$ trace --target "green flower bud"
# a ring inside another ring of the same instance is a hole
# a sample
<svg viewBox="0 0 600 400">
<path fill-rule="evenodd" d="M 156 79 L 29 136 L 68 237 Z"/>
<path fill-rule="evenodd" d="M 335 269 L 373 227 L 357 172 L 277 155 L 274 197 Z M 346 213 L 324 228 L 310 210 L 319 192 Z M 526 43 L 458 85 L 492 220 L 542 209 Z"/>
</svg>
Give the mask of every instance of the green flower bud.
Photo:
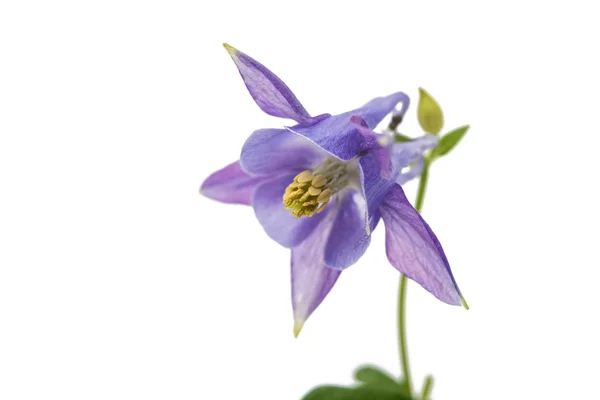
<svg viewBox="0 0 600 400">
<path fill-rule="evenodd" d="M 426 132 L 437 135 L 441 130 L 444 123 L 442 111 L 439 105 L 431 95 L 423 89 L 419 88 L 420 95 L 417 112 L 418 116 L 418 120 L 423 130 Z"/>
</svg>

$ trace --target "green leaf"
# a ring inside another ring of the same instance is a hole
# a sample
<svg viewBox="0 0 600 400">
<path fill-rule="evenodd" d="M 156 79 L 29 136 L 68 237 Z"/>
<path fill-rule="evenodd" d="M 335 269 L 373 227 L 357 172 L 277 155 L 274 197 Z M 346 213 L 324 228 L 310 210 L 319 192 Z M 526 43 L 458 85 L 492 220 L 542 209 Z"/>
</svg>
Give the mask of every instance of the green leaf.
<svg viewBox="0 0 600 400">
<path fill-rule="evenodd" d="M 410 395 L 410 390 L 409 385 L 405 378 L 403 377 L 402 377 L 400 382 L 400 386 L 403 394 Z"/>
<path fill-rule="evenodd" d="M 437 135 L 442 129 L 444 122 L 443 113 L 440 106 L 430 94 L 420 87 L 419 92 L 420 96 L 418 106 L 417 114 L 419 123 L 424 131 Z"/>
<path fill-rule="evenodd" d="M 466 133 L 469 128 L 469 125 L 465 125 L 450 132 L 443 136 L 440 140 L 437 146 L 433 151 L 434 156 L 438 157 L 443 156 L 450 152 L 458 143 Z"/>
<path fill-rule="evenodd" d="M 324 386 L 316 387 L 303 397 L 302 400 L 410 400 L 409 397 L 398 392 L 375 388 L 367 385 L 353 388 L 334 386 Z"/>
<path fill-rule="evenodd" d="M 373 366 L 362 366 L 356 370 L 354 375 L 356 380 L 365 384 L 380 388 L 386 388 L 390 390 L 398 391 L 403 393 L 404 389 L 398 381 L 392 377 L 387 373 Z"/>
</svg>

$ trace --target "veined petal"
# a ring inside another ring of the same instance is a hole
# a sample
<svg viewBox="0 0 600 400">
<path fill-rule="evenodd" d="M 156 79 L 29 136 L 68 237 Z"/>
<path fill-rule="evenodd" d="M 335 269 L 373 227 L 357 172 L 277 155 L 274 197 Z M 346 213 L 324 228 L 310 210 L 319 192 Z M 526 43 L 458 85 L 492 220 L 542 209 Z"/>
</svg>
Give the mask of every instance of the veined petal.
<svg viewBox="0 0 600 400">
<path fill-rule="evenodd" d="M 292 302 L 294 313 L 294 333 L 297 337 L 305 322 L 328 294 L 342 272 L 328 267 L 324 263 L 325 247 L 333 225 L 335 210 L 326 210 L 321 214 L 326 214 L 321 226 L 317 229 L 301 243 L 292 249 L 291 275 L 292 293 Z"/>
<path fill-rule="evenodd" d="M 400 171 L 392 171 L 392 175 L 387 179 L 382 178 L 380 159 L 373 153 L 368 153 L 359 159 L 359 173 L 362 190 L 366 201 L 367 218 L 371 223 L 387 193 L 395 184 L 395 180 Z"/>
<path fill-rule="evenodd" d="M 424 153 L 437 145 L 439 139 L 434 135 L 428 134 L 408 142 L 401 143 L 393 145 L 391 158 L 394 171 L 391 175 L 395 175 L 396 182 L 401 185 L 410 180 L 420 175 L 422 171 L 424 162 Z M 402 170 L 411 165 L 409 171 Z"/>
<path fill-rule="evenodd" d="M 230 54 L 240 73 L 249 92 L 259 107 L 266 113 L 273 116 L 292 119 L 301 124 L 309 124 L 324 117 L 323 116 L 311 117 L 293 93 L 283 81 L 263 65 L 249 56 L 225 43 L 224 46 Z"/>
<path fill-rule="evenodd" d="M 341 114 L 335 116 L 331 116 L 309 126 L 298 125 L 286 128 L 293 132 L 305 137 L 327 152 L 344 161 L 350 160 L 358 154 L 364 139 L 350 118 L 355 115 L 360 116 L 371 129 L 375 128 L 382 119 L 393 110 L 398 103 L 403 101 L 405 97 L 404 93 L 399 92 L 385 97 L 375 98 L 361 108 Z"/>
<path fill-rule="evenodd" d="M 370 128 L 368 126 L 365 120 L 361 116 L 357 115 L 351 115 L 350 121 L 357 129 L 364 139 L 362 144 L 361 151 L 367 151 L 372 150 L 377 148 L 385 146 L 390 147 L 391 143 L 390 137 L 385 134 L 379 134 L 375 132 Z"/>
<path fill-rule="evenodd" d="M 407 172 L 401 172 L 399 176 L 396 179 L 396 183 L 403 186 L 407 182 L 421 175 L 424 167 L 424 157 L 421 155 L 412 162 L 412 164 Z"/>
<path fill-rule="evenodd" d="M 292 170 L 298 170 L 310 169 L 326 156 L 328 155 L 309 141 L 284 129 L 261 129 L 252 133 L 245 143 L 242 149 L 240 161 L 243 168 L 248 172 L 254 175 L 282 174 Z"/>
<path fill-rule="evenodd" d="M 290 175 L 286 175 L 263 183 L 256 188 L 252 202 L 256 217 L 262 225 L 268 236 L 283 246 L 289 248 L 299 245 L 303 240 L 307 238 L 323 218 L 324 213 L 316 214 L 310 217 L 297 218 L 291 215 L 289 210 L 285 209 L 282 198 L 286 188 L 293 180 L 296 174 L 301 171 L 297 171 Z"/>
<path fill-rule="evenodd" d="M 441 301 L 454 305 L 461 305 L 462 297 L 451 271 L 449 264 L 441 245 L 435 235 L 427 224 L 406 198 L 403 191 L 399 185 L 395 185 L 389 192 L 381 206 L 380 210 L 386 229 L 386 250 L 388 259 L 393 266 L 409 278 L 417 282 Z"/>
<path fill-rule="evenodd" d="M 240 166 L 239 160 L 230 164 L 224 168 L 213 173 L 205 180 L 200 189 L 200 193 L 212 199 L 225 203 L 251 205 L 253 193 L 256 187 L 261 183 L 265 182 L 265 178 L 252 176 L 245 173 Z"/>
<path fill-rule="evenodd" d="M 359 173 L 363 192 L 367 201 L 367 210 L 370 217 L 378 208 L 388 192 L 396 183 L 403 184 L 421 173 L 423 165 L 423 153 L 437 144 L 437 138 L 432 135 L 426 135 L 422 137 L 408 142 L 397 144 L 393 144 L 391 152 L 391 173 L 383 173 L 382 168 L 390 167 L 384 162 L 387 161 L 376 152 L 370 151 L 359 159 Z M 413 164 L 411 168 L 408 172 L 402 171 L 412 163 Z"/>
<path fill-rule="evenodd" d="M 392 140 L 390 136 L 385 134 L 378 134 L 371 130 L 360 116 L 356 115 L 351 117 L 351 121 L 356 127 L 363 137 L 364 139 L 360 149 L 361 153 L 369 153 L 375 156 L 379 162 L 380 166 L 380 176 L 384 179 L 390 179 L 393 172 L 393 167 L 391 158 L 392 154 Z"/>
<path fill-rule="evenodd" d="M 392 112 L 399 103 L 407 103 L 408 96 L 404 93 L 400 92 L 395 93 L 387 96 L 375 98 L 353 113 L 363 118 L 369 128 L 373 129 L 391 112 Z"/>
<path fill-rule="evenodd" d="M 366 251 L 370 243 L 370 233 L 365 229 L 366 225 L 365 217 L 366 215 L 366 202 L 361 193 L 354 189 L 350 189 L 343 193 L 338 198 L 338 203 L 334 204 L 336 209 L 335 214 L 325 250 L 324 258 L 325 262 L 329 267 L 342 270 L 355 263 Z M 333 206 L 330 203 L 328 207 Z"/>
</svg>

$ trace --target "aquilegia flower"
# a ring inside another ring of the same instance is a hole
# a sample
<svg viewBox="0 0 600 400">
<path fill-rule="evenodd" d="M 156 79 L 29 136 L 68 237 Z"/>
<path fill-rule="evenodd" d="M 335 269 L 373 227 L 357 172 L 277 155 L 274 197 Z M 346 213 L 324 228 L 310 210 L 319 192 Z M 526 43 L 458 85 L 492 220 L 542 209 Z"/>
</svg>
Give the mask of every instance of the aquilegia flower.
<svg viewBox="0 0 600 400">
<path fill-rule="evenodd" d="M 362 107 L 339 115 L 322 114 L 312 118 L 288 87 L 274 74 L 260 63 L 229 45 L 225 44 L 254 100 L 263 111 L 270 115 L 293 120 L 298 124 L 284 129 L 260 129 L 252 133 L 243 146 L 239 160 L 212 174 L 202 185 L 201 193 L 210 198 L 227 203 L 252 205 L 258 220 L 268 236 L 291 251 L 292 300 L 295 322 L 294 331 L 296 336 L 306 320 L 325 298 L 343 270 L 356 262 L 369 246 L 371 233 L 382 217 L 385 225 L 387 256 L 393 266 L 444 302 L 455 305 L 461 305 L 461 296 L 440 243 L 427 224 L 408 201 L 400 185 L 421 173 L 424 152 L 436 146 L 437 138 L 431 134 L 406 143 L 395 144 L 391 136 L 375 133 L 371 130 L 391 112 L 400 119 L 408 107 L 409 98 L 401 92 L 373 99 Z M 401 110 L 395 109 L 401 103 Z"/>
</svg>

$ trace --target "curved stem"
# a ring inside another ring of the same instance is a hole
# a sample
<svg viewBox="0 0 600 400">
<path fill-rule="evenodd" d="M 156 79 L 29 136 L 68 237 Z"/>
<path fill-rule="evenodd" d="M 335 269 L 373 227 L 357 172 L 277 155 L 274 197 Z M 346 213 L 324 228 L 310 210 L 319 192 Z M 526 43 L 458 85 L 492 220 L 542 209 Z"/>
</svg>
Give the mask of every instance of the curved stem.
<svg viewBox="0 0 600 400">
<path fill-rule="evenodd" d="M 406 312 L 406 302 L 407 278 L 403 274 L 400 279 L 398 302 L 398 325 L 399 347 L 400 356 L 402 371 L 404 378 L 406 389 L 410 396 L 412 396 L 412 391 L 411 374 L 410 370 L 406 339 L 406 320 L 405 316 Z M 419 181 L 419 185 L 415 204 L 415 208 L 419 213 L 422 208 L 428 179 L 429 173 L 429 168 L 431 160 L 426 155 L 422 174 Z"/>
</svg>

